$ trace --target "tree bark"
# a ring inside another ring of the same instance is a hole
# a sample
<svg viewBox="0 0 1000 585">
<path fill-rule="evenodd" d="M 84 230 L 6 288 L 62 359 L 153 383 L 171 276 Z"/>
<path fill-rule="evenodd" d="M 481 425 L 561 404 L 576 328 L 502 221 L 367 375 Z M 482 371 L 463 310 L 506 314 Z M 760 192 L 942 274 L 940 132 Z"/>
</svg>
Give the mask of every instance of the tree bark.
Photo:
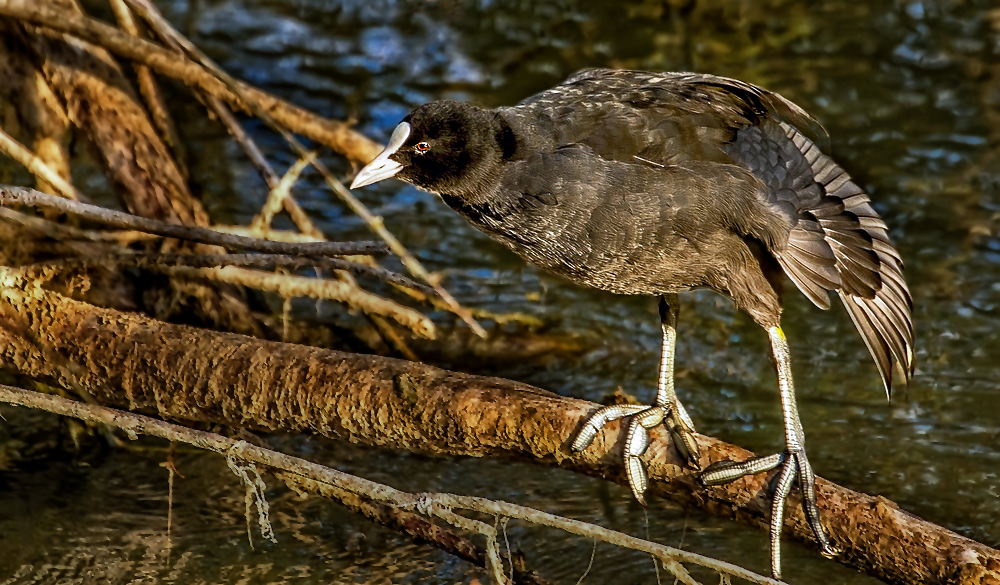
<svg viewBox="0 0 1000 585">
<path fill-rule="evenodd" d="M 0 357 L 7 369 L 68 387 L 82 387 L 101 403 L 160 413 L 165 418 L 207 421 L 267 431 L 309 432 L 359 443 L 440 455 L 522 459 L 568 469 L 624 484 L 620 450 L 620 424 L 611 424 L 582 454 L 569 451 L 570 440 L 585 416 L 597 407 L 593 403 L 563 397 L 514 381 L 461 374 L 407 361 L 322 350 L 173 325 L 135 315 L 97 308 L 41 289 L 8 271 L 0 276 L 8 323 L 0 335 Z M 893 583 L 1000 584 L 1000 552 L 904 512 L 885 498 L 864 495 L 820 479 L 816 487 L 824 526 L 844 551 L 836 560 Z M 657 428 L 644 458 L 650 470 L 651 492 L 715 514 L 760 527 L 767 526 L 769 504 L 766 477 L 748 477 L 723 487 L 703 488 L 670 447 L 667 435 Z M 752 455 L 741 448 L 699 435 L 703 466 L 723 459 L 740 460 Z M 816 547 L 793 493 L 784 526 L 785 534 Z"/>
</svg>

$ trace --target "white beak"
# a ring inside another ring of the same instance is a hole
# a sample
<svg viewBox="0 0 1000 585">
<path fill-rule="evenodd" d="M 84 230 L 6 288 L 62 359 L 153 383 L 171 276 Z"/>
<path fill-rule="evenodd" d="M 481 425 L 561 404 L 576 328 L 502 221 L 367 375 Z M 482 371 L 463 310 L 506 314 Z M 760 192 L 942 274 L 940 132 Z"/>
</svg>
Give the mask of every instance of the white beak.
<svg viewBox="0 0 1000 585">
<path fill-rule="evenodd" d="M 407 140 L 411 131 L 410 125 L 406 122 L 402 122 L 394 129 L 387 146 L 380 154 L 359 172 L 349 188 L 354 189 L 375 183 L 391 177 L 398 173 L 404 165 L 388 158 L 399 150 Z"/>
</svg>

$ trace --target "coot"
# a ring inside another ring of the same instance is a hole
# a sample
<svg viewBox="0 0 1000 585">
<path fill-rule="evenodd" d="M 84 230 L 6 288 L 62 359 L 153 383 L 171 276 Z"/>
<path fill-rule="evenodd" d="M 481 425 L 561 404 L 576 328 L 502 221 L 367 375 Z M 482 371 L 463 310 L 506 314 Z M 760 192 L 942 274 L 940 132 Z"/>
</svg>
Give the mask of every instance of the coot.
<svg viewBox="0 0 1000 585">
<path fill-rule="evenodd" d="M 836 554 L 819 520 L 812 468 L 808 462 L 794 396 L 788 346 L 780 325 L 783 274 L 820 309 L 830 308 L 829 291 L 836 292 L 869 349 L 889 394 L 897 368 L 906 379 L 912 374 L 912 301 L 902 274 L 903 263 L 867 196 L 819 146 L 827 138 L 821 126 L 799 107 L 779 95 L 741 81 L 709 75 L 597 69 L 580 72 L 563 83 L 511 107 L 486 109 L 465 103 L 438 101 L 417 108 L 396 127 L 386 149 L 356 176 L 352 189 L 394 176 L 435 194 L 474 224 L 531 263 L 581 284 L 621 294 L 659 295 L 663 345 L 656 402 L 651 406 L 609 406 L 590 416 L 572 445 L 576 451 L 586 448 L 606 422 L 629 416 L 624 457 L 628 480 L 636 497 L 642 502 L 648 476 L 640 459 L 649 442 L 648 429 L 665 423 L 678 450 L 693 468 L 700 469 L 693 424 L 674 392 L 673 371 L 679 293 L 704 287 L 727 296 L 767 331 L 777 369 L 785 430 L 786 450 L 773 456 L 713 464 L 699 475 L 704 484 L 715 484 L 780 467 L 772 507 L 771 529 L 772 573 L 780 575 L 779 540 L 785 501 L 796 478 L 803 493 L 803 510 L 824 554 Z"/>
</svg>

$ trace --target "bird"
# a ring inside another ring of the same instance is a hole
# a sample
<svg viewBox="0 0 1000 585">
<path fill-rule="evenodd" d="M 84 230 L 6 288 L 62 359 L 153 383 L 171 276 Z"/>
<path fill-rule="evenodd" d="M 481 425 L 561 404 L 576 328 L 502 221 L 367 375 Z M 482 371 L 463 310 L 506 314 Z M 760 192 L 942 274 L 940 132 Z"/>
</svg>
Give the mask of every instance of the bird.
<svg viewBox="0 0 1000 585">
<path fill-rule="evenodd" d="M 771 572 L 780 579 L 780 536 L 786 499 L 797 479 L 805 515 L 822 553 L 831 558 L 840 552 L 820 522 L 813 470 L 806 456 L 804 432 L 797 412 L 788 343 L 780 323 L 785 277 L 820 310 L 831 308 L 830 293 L 836 293 L 867 347 L 889 396 L 895 380 L 908 381 L 913 373 L 912 299 L 903 275 L 903 261 L 865 191 L 827 154 L 828 133 L 811 115 L 781 95 L 740 80 L 700 73 L 588 69 L 513 106 L 490 108 L 445 99 L 416 107 L 395 128 L 384 151 L 355 175 L 352 190 L 393 177 L 435 194 L 475 226 L 530 263 L 581 285 L 621 294 L 658 296 L 662 338 L 656 401 L 651 405 L 617 405 L 600 408 L 585 419 L 572 444 L 573 451 L 585 450 L 608 421 L 628 418 L 624 448 L 625 475 L 636 499 L 643 503 L 649 477 L 641 458 L 650 443 L 649 429 L 664 424 L 678 453 L 708 487 L 777 468 L 770 517 Z M 718 461 L 702 469 L 694 425 L 675 391 L 673 377 L 680 293 L 705 288 L 728 297 L 767 332 L 777 373 L 785 437 L 783 451 L 742 461 Z"/>
</svg>

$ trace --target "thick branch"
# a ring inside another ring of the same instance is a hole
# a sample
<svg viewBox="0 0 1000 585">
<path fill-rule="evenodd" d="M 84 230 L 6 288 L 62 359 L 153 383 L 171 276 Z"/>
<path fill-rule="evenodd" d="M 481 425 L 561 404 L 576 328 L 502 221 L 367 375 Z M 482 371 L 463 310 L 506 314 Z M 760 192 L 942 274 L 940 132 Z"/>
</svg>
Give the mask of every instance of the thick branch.
<svg viewBox="0 0 1000 585">
<path fill-rule="evenodd" d="M 6 273 L 0 280 L 6 302 L 17 310 L 37 343 L 47 344 L 78 367 L 60 369 L 31 343 L 9 330 L 0 333 L 0 357 L 10 370 L 70 386 L 67 372 L 76 371 L 76 382 L 101 402 L 155 411 L 166 417 L 211 421 L 257 429 L 311 432 L 364 444 L 385 446 L 433 454 L 526 459 L 624 483 L 620 460 L 620 426 L 612 423 L 585 452 L 573 454 L 568 445 L 581 420 L 597 407 L 593 403 L 558 396 L 524 384 L 451 372 L 412 362 L 322 350 L 194 329 L 89 306 L 42 290 Z M 817 487 L 822 518 L 829 533 L 845 551 L 836 560 L 895 583 L 991 583 L 1000 577 L 1000 552 L 899 510 L 894 503 L 819 480 Z M 767 477 L 745 478 L 727 486 L 704 489 L 669 446 L 669 438 L 658 428 L 644 457 L 649 467 L 652 492 L 689 506 L 763 527 L 768 519 Z M 717 460 L 748 458 L 747 450 L 699 435 L 703 467 Z M 798 505 L 793 501 L 784 528 L 787 535 L 816 546 Z"/>
<path fill-rule="evenodd" d="M 167 109 L 165 100 L 153 73 L 146 65 L 134 64 L 133 68 L 136 74 L 139 90 L 145 101 L 152 121 L 166 144 L 172 150 L 174 161 L 183 176 L 186 180 L 189 176 L 185 161 L 186 150 L 181 140 L 175 124 Z M 134 37 L 141 38 L 141 33 L 127 5 L 124 0 L 111 0 L 110 4 L 121 29 Z"/>
<path fill-rule="evenodd" d="M 250 113 L 250 107 L 235 95 L 220 81 L 201 66 L 155 44 L 136 38 L 94 19 L 53 9 L 36 0 L 0 0 L 0 14 L 71 35 L 100 46 L 117 55 L 145 64 L 157 72 L 196 87 L 227 102 L 234 107 Z M 351 129 L 342 122 L 327 119 L 242 83 L 240 87 L 280 123 L 294 132 L 326 145 L 356 162 L 365 164 L 375 157 L 381 149 L 380 145 Z"/>
</svg>

